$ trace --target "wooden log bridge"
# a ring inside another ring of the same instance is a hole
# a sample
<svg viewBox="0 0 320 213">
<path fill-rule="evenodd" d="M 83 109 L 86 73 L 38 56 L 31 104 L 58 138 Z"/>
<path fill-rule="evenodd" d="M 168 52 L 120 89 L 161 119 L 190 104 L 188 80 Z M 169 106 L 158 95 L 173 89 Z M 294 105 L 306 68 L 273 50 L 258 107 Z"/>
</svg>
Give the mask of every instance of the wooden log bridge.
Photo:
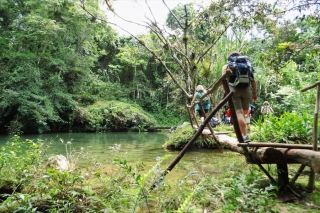
<svg viewBox="0 0 320 213">
<path fill-rule="evenodd" d="M 289 184 L 294 184 L 295 182 L 303 171 L 305 167 L 310 167 L 311 172 L 315 173 L 320 174 L 320 152 L 312 150 L 313 146 L 312 145 L 290 144 L 269 143 L 261 142 L 257 142 L 241 143 L 236 139 L 232 137 L 225 135 L 216 135 L 220 145 L 229 150 L 237 152 L 244 155 L 246 158 L 247 163 L 254 164 L 258 165 L 261 170 L 263 171 L 273 184 L 277 184 L 280 188 L 279 193 L 285 190 Z M 276 181 L 268 172 L 263 166 L 263 164 L 276 164 L 278 172 L 278 180 Z M 290 181 L 289 179 L 288 164 L 301 164 L 301 165 L 297 172 Z M 314 190 L 314 188 L 309 188 L 309 183 L 307 187 L 310 192 Z M 313 176 L 309 176 L 309 181 L 310 183 L 310 177 L 313 178 Z"/>
<path fill-rule="evenodd" d="M 247 159 L 247 162 L 253 164 L 276 164 L 280 163 L 291 164 L 302 164 L 311 168 L 317 173 L 320 174 L 320 152 L 313 151 L 310 145 L 281 144 L 277 143 L 252 142 L 246 143 L 239 143 L 237 139 L 226 135 L 217 135 L 220 145 L 229 150 L 237 152 L 244 155 Z M 243 147 L 247 148 L 248 152 L 243 151 Z"/>
<path fill-rule="evenodd" d="M 217 104 L 211 113 L 207 117 L 205 114 L 201 104 L 199 104 L 202 111 L 205 116 L 204 122 L 200 125 L 198 123 L 194 111 L 194 106 L 187 106 L 190 118 L 191 125 L 197 130 L 195 134 L 178 155 L 162 174 L 160 180 L 174 168 L 176 164 L 180 161 L 188 149 L 196 140 L 201 135 L 208 134 L 208 131 L 204 131 L 210 120 L 227 101 L 231 111 L 231 115 L 233 120 L 234 128 L 237 138 L 234 138 L 226 135 L 214 133 L 211 127 L 209 127 L 210 133 L 220 147 L 243 154 L 246 157 L 247 163 L 256 164 L 267 176 L 273 184 L 278 184 L 280 193 L 287 189 L 291 189 L 288 185 L 294 183 L 303 171 L 306 166 L 310 167 L 309 183 L 307 189 L 314 191 L 314 174 L 316 173 L 320 174 L 320 152 L 318 152 L 317 143 L 317 123 L 319 106 L 320 92 L 320 82 L 303 89 L 302 91 L 318 86 L 317 101 L 315 111 L 314 122 L 315 126 L 314 131 L 314 141 L 312 145 L 287 144 L 271 143 L 255 142 L 243 143 L 243 139 L 239 127 L 232 100 L 231 99 L 233 93 L 229 90 L 225 79 L 229 76 L 230 73 L 226 73 L 216 81 L 212 89 L 207 92 L 207 96 L 217 89 L 222 83 L 227 94 L 221 102 Z M 277 164 L 277 170 L 278 180 L 276 181 L 263 166 L 263 164 Z M 302 164 L 298 170 L 298 171 L 289 183 L 289 179 L 288 164 Z M 158 181 L 156 181 L 151 188 L 152 189 L 156 186 Z"/>
</svg>

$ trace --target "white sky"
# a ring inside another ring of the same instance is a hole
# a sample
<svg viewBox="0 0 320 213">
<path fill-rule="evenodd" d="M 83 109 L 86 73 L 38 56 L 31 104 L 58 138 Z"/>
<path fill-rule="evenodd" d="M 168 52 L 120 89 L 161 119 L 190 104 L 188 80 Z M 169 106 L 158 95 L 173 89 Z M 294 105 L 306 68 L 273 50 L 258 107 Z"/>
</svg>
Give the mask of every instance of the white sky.
<svg viewBox="0 0 320 213">
<path fill-rule="evenodd" d="M 124 18 L 132 21 L 141 23 L 146 20 L 145 15 L 146 15 L 150 18 L 152 17 L 147 7 L 146 8 L 145 0 L 118 0 L 113 1 L 113 7 L 116 12 L 117 13 Z M 168 13 L 168 10 L 163 3 L 162 0 L 147 0 L 148 3 L 152 11 L 155 18 L 160 24 L 164 24 Z M 110 22 L 116 23 L 128 31 L 135 35 L 141 33 L 147 32 L 145 28 L 131 23 L 128 23 L 119 19 L 108 10 L 107 15 Z M 211 2 L 211 0 L 165 0 L 166 3 L 171 10 L 180 3 L 185 4 L 192 2 Z M 123 35 L 127 34 L 119 28 L 113 27 L 117 32 Z M 138 1 L 138 4 L 134 2 L 134 1 Z"/>
<path fill-rule="evenodd" d="M 147 16 L 152 19 L 152 17 L 146 5 L 145 1 L 147 1 L 157 22 L 161 25 L 165 23 L 165 20 L 168 14 L 168 10 L 163 3 L 162 0 L 113 0 L 112 3 L 114 9 L 119 15 L 125 19 L 135 22 L 142 23 L 147 20 L 144 16 Z M 134 24 L 126 22 L 118 18 L 111 12 L 107 10 L 107 16 L 109 21 L 117 24 L 128 31 L 135 35 L 141 33 L 145 33 L 148 31 L 144 27 Z M 207 5 L 213 0 L 165 0 L 166 3 L 171 10 L 179 4 L 186 4 L 192 2 L 203 5 Z M 128 35 L 126 32 L 112 25 L 111 25 L 119 34 L 124 35 Z M 287 19 L 294 17 L 292 12 L 287 15 Z M 263 1 L 272 2 L 275 0 L 264 0 Z"/>
</svg>

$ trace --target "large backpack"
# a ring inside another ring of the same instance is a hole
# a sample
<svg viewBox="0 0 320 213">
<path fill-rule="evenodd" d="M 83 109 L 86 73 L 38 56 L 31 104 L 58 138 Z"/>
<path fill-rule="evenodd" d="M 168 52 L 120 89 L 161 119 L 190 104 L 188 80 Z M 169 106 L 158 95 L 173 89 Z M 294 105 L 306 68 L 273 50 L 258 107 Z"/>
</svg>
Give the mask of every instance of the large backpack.
<svg viewBox="0 0 320 213">
<path fill-rule="evenodd" d="M 209 122 L 209 123 L 211 127 L 215 127 L 220 124 L 220 121 L 216 118 L 215 117 L 211 118 L 211 120 Z"/>
<path fill-rule="evenodd" d="M 248 87 L 253 79 L 253 69 L 249 60 L 247 56 L 233 56 L 235 57 L 231 57 L 227 65 L 228 67 L 232 72 L 232 73 L 229 77 L 229 85 L 230 85 L 237 88 L 244 88 Z"/>
<path fill-rule="evenodd" d="M 204 97 L 202 101 L 202 104 L 205 105 L 209 104 L 210 102 L 210 98 L 208 95 Z M 201 92 L 200 93 L 200 97 L 201 97 L 205 94 L 207 93 L 203 91 Z"/>
</svg>

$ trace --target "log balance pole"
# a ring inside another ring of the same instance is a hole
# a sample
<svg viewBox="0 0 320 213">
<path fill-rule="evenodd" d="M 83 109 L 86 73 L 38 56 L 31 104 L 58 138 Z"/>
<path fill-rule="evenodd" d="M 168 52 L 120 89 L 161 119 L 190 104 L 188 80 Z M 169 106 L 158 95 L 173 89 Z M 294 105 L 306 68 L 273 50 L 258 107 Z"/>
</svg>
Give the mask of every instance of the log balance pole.
<svg viewBox="0 0 320 213">
<path fill-rule="evenodd" d="M 315 108 L 314 113 L 314 120 L 313 139 L 313 150 L 316 151 L 319 149 L 317 148 L 318 142 L 318 117 L 320 98 L 320 81 L 318 81 L 312 85 L 309 86 L 302 89 L 301 92 L 304 92 L 315 87 L 317 87 L 317 92 Z M 314 191 L 315 185 L 314 181 L 315 179 L 315 172 L 311 169 L 310 173 L 308 186 L 308 190 L 313 191 Z"/>
<path fill-rule="evenodd" d="M 241 147 L 268 147 L 281 148 L 298 149 L 305 149 L 312 150 L 314 149 L 313 145 L 297 144 L 293 144 L 275 143 L 257 142 L 250 142 L 248 143 L 239 143 L 238 146 Z"/>
<path fill-rule="evenodd" d="M 228 102 L 229 108 L 230 108 L 231 116 L 234 128 L 235 133 L 237 138 L 240 144 L 244 142 L 243 139 L 242 134 L 240 130 L 240 128 L 237 117 L 236 112 L 232 99 L 231 98 Z M 228 80 L 223 80 L 222 82 L 224 90 L 225 90 L 225 94 L 228 94 L 230 91 L 227 81 Z"/>
<path fill-rule="evenodd" d="M 234 92 L 230 92 L 222 101 L 218 103 L 211 113 L 206 117 L 204 121 L 200 126 L 195 134 L 185 146 L 178 155 L 175 159 L 167 168 L 161 175 L 151 187 L 150 189 L 152 190 L 153 189 L 157 186 L 157 183 L 165 177 L 175 166 L 182 158 L 186 152 L 187 150 L 196 140 L 202 133 L 203 130 L 205 126 L 211 119 L 223 106 L 232 96 Z"/>
</svg>

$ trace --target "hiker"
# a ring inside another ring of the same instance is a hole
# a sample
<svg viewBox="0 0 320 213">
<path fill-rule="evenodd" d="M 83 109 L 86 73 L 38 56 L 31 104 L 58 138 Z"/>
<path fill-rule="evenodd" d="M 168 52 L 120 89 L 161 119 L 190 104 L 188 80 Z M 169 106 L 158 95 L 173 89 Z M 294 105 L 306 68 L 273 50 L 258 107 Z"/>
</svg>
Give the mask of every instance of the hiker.
<svg viewBox="0 0 320 213">
<path fill-rule="evenodd" d="M 245 116 L 244 110 L 248 110 L 251 99 L 254 101 L 257 99 L 256 84 L 254 77 L 254 71 L 252 67 L 250 62 L 246 56 L 241 55 L 241 53 L 234 51 L 229 54 L 228 59 L 228 64 L 224 65 L 222 69 L 222 74 L 224 74 L 227 70 L 231 70 L 232 72 L 228 79 L 229 89 L 234 92 L 232 99 L 235 109 L 241 133 L 242 133 L 243 140 L 245 143 L 250 142 L 250 138 L 247 134 Z"/>
<path fill-rule="evenodd" d="M 226 122 L 228 125 L 232 124 L 231 111 L 229 107 L 226 112 Z"/>
<path fill-rule="evenodd" d="M 195 103 L 197 103 L 200 101 L 201 96 L 203 96 L 207 92 L 202 85 L 198 85 L 196 88 L 196 92 L 192 100 L 192 104 Z M 210 100 L 209 96 L 206 96 L 203 100 L 202 104 L 203 110 L 204 108 L 205 113 L 209 113 L 208 112 L 210 108 Z M 200 106 L 197 104 L 196 105 L 195 110 L 197 111 L 200 117 L 200 121 L 203 122 L 204 120 L 204 116 L 201 111 Z"/>
<path fill-rule="evenodd" d="M 268 101 L 264 101 L 262 108 L 261 106 L 261 111 L 260 111 L 262 115 L 273 114 L 274 112 L 273 108 L 271 107 Z"/>
<path fill-rule="evenodd" d="M 254 115 L 256 108 L 254 105 L 250 104 L 249 106 L 250 112 L 250 121 L 253 120 L 254 120 Z"/>
</svg>

